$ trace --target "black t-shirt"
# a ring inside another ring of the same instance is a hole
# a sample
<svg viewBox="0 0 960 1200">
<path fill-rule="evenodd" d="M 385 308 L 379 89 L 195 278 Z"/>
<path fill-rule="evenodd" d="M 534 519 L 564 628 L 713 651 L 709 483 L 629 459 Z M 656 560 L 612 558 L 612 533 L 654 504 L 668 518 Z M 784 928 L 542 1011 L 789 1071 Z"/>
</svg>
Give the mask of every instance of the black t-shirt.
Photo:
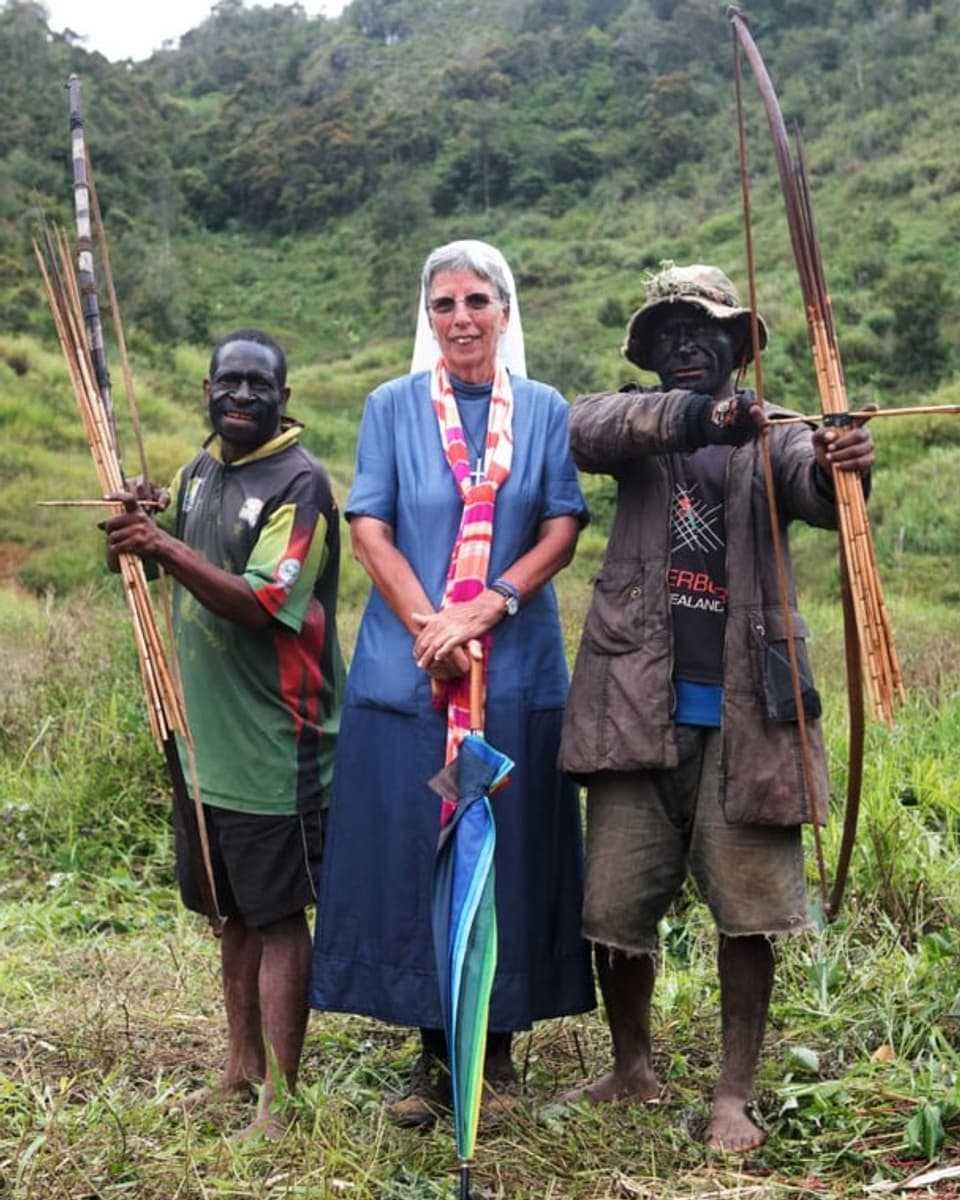
<svg viewBox="0 0 960 1200">
<path fill-rule="evenodd" d="M 671 559 L 668 577 L 675 638 L 674 674 L 677 679 L 713 685 L 722 684 L 722 658 L 727 596 L 725 565 L 724 480 L 731 447 L 716 445 L 672 456 L 675 485 L 671 508 Z"/>
</svg>

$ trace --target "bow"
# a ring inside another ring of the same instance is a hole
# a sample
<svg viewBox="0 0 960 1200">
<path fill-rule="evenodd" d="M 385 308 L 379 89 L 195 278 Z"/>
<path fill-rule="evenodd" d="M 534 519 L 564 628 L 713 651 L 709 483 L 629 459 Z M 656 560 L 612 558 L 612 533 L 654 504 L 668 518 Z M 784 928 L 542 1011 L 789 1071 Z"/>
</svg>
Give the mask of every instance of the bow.
<svg viewBox="0 0 960 1200">
<path fill-rule="evenodd" d="M 77 283 L 71 271 L 64 238 L 46 240 L 46 255 L 35 249 L 104 494 L 126 490 L 119 450 L 101 319 L 94 261 L 94 224 L 103 260 L 129 405 L 139 450 L 143 479 L 147 478 L 145 451 L 133 395 L 132 380 L 84 133 L 79 79 L 73 74 L 67 81 L 77 235 Z M 206 915 L 218 935 L 223 923 L 217 899 L 198 781 L 175 655 L 169 663 L 151 607 L 143 564 L 133 555 L 121 555 L 120 568 L 133 623 L 152 734 L 167 763 L 175 805 L 185 829 Z M 190 766 L 193 796 L 188 788 L 175 735 L 182 737 Z"/>
<path fill-rule="evenodd" d="M 874 716 L 892 724 L 894 698 L 903 703 L 905 696 L 887 611 L 884 603 L 861 480 L 851 473 L 839 471 L 833 477 L 838 515 L 849 725 L 847 791 L 843 830 L 833 888 L 828 892 L 818 814 L 811 813 L 822 897 L 828 921 L 836 918 L 842 898 L 857 828 L 862 780 L 864 736 L 864 685 L 870 694 Z M 794 163 L 780 107 L 768 72 L 741 13 L 735 7 L 727 10 L 733 33 L 739 143 L 757 399 L 763 403 L 763 392 L 747 165 L 740 51 L 745 54 L 760 92 L 771 134 L 795 260 L 799 274 L 824 422 L 841 428 L 852 425 L 829 293 L 826 286 L 801 145 Z M 774 540 L 780 598 L 784 610 L 807 796 L 813 797 L 809 742 L 800 694 L 800 682 L 783 557 L 779 539 L 768 438 L 765 432 L 760 441 Z"/>
</svg>

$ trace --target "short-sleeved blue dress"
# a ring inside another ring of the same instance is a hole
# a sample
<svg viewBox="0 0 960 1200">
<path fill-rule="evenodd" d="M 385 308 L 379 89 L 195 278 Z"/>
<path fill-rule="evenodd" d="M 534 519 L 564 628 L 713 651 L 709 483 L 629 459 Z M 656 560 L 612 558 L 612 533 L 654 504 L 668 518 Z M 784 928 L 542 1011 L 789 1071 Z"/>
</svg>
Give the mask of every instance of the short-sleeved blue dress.
<svg viewBox="0 0 960 1200">
<path fill-rule="evenodd" d="M 429 676 L 414 663 L 411 636 L 373 588 L 362 619 L 347 685 L 319 887 L 311 992 L 312 1007 L 369 1015 L 395 1024 L 442 1028 L 430 917 L 432 871 L 439 826 L 439 800 L 427 782 L 444 764 L 445 716 L 432 707 Z M 486 738 L 517 763 L 509 784 L 494 797 L 499 955 L 491 1003 L 490 1030 L 526 1029 L 537 1019 L 585 1011 L 595 1004 L 588 948 L 581 937 L 582 849 L 577 790 L 555 767 L 568 680 L 555 592 L 549 584 L 493 629 L 488 676 Z M 430 393 L 430 373 L 422 372 L 386 383 L 368 396 L 360 432 L 355 480 L 347 505 L 347 517 L 370 516 L 391 524 L 395 541 L 435 606 L 439 607 L 463 505 L 442 447 Z M 586 520 L 586 508 L 568 450 L 568 404 L 554 389 L 514 377 L 513 468 L 497 497 L 489 579 L 494 579 L 534 545 L 541 522 L 565 514 Z"/>
</svg>

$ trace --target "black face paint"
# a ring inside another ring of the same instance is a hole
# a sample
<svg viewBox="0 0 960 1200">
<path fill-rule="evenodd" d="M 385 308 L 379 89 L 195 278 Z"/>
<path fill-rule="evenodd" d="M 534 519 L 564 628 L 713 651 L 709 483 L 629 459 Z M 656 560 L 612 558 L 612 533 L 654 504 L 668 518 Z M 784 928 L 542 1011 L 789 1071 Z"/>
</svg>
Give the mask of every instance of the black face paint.
<svg viewBox="0 0 960 1200">
<path fill-rule="evenodd" d="M 679 389 L 713 395 L 730 379 L 734 363 L 734 345 L 727 326 L 692 307 L 684 307 L 663 318 L 653 330 L 650 357 L 651 364 L 666 390 Z"/>
</svg>

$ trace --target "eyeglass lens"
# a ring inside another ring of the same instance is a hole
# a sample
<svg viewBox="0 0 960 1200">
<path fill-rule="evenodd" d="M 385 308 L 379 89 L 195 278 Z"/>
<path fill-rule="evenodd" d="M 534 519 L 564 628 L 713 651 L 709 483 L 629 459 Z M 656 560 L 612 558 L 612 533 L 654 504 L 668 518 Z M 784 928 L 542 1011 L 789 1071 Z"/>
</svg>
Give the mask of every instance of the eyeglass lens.
<svg viewBox="0 0 960 1200">
<path fill-rule="evenodd" d="M 481 311 L 494 302 L 493 297 L 485 293 L 469 293 L 462 298 L 462 302 L 469 311 Z M 441 314 L 448 314 L 454 311 L 458 300 L 452 297 L 439 297 L 430 301 L 430 307 L 433 312 Z"/>
</svg>

